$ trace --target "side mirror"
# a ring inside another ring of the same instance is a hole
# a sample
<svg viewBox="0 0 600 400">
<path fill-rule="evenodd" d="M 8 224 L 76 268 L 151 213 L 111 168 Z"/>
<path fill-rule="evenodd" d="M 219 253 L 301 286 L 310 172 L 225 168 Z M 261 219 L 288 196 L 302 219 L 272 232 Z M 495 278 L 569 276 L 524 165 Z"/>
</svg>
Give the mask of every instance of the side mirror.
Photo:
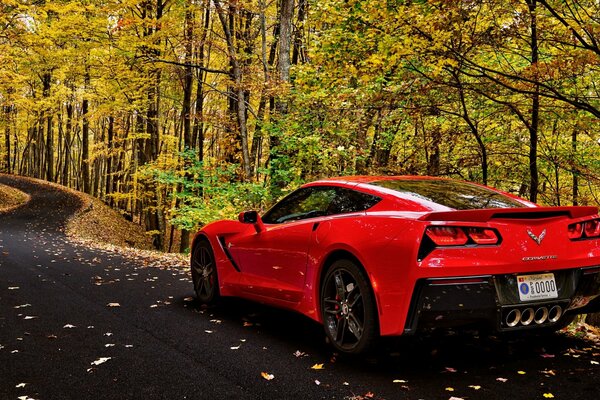
<svg viewBox="0 0 600 400">
<path fill-rule="evenodd" d="M 264 230 L 264 225 L 257 211 L 244 211 L 239 214 L 238 218 L 239 222 L 246 224 L 253 224 L 257 233 Z"/>
</svg>

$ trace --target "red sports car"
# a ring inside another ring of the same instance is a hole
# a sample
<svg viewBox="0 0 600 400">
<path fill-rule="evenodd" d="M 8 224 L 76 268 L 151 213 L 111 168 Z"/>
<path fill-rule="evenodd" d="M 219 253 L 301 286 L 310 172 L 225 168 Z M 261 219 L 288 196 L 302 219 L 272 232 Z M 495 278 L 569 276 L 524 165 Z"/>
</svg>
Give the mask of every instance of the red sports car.
<svg viewBox="0 0 600 400">
<path fill-rule="evenodd" d="M 209 303 L 221 296 L 235 296 L 297 311 L 323 324 L 328 338 L 337 350 L 348 353 L 364 352 L 379 336 L 411 335 L 424 328 L 447 327 L 481 322 L 499 331 L 512 331 L 534 329 L 556 330 L 570 322 L 576 314 L 600 311 L 600 219 L 597 207 L 541 207 L 512 195 L 472 183 L 433 177 L 359 177 L 328 179 L 306 184 L 277 203 L 261 217 L 256 211 L 241 212 L 238 221 L 219 221 L 207 225 L 196 234 L 192 245 L 191 268 L 194 286 L 199 301 Z"/>
</svg>

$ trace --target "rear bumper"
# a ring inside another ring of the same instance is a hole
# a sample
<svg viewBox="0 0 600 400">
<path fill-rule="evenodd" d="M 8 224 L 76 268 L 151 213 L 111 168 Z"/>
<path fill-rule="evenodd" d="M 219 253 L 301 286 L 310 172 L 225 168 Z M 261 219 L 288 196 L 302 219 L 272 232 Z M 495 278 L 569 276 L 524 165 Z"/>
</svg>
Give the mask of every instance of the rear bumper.
<svg viewBox="0 0 600 400">
<path fill-rule="evenodd" d="M 519 299 L 516 274 L 489 275 L 462 277 L 421 279 L 416 284 L 403 334 L 413 334 L 422 329 L 442 327 L 455 327 L 463 325 L 476 324 L 486 326 L 497 331 L 510 331 L 559 326 L 573 315 L 600 311 L 600 266 L 553 271 L 558 289 L 558 298 L 539 301 L 524 302 Z"/>
</svg>

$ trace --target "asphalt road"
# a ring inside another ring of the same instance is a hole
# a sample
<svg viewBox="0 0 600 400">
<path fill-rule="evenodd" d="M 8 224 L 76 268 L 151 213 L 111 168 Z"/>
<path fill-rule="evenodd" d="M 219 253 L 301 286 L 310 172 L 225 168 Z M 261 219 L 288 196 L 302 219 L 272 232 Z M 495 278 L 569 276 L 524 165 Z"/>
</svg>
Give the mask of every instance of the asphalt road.
<svg viewBox="0 0 600 400">
<path fill-rule="evenodd" d="M 562 335 L 508 339 L 463 334 L 430 336 L 408 341 L 387 341 L 378 352 L 363 358 L 348 358 L 335 355 L 326 344 L 321 327 L 302 316 L 239 300 L 231 300 L 212 308 L 202 308 L 194 301 L 191 281 L 186 269 L 150 266 L 138 259 L 70 243 L 61 232 L 65 219 L 78 207 L 77 200 L 65 193 L 0 175 L 0 183 L 9 184 L 31 194 L 33 200 L 27 205 L 10 213 L 0 214 L 0 399 L 371 399 L 545 399 L 597 399 L 600 392 L 600 344 Z M 274 376 L 270 381 L 261 377 L 263 372 Z"/>
</svg>

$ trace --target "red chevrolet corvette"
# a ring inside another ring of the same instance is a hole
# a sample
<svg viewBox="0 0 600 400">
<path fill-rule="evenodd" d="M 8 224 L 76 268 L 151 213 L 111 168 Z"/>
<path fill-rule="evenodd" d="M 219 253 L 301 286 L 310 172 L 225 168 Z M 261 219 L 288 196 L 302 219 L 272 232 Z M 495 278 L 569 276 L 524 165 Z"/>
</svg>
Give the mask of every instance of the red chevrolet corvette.
<svg viewBox="0 0 600 400">
<path fill-rule="evenodd" d="M 323 324 L 328 338 L 337 350 L 348 353 L 362 353 L 380 336 L 411 335 L 424 328 L 448 327 L 474 323 L 486 324 L 499 332 L 535 329 L 556 330 L 570 322 L 576 314 L 600 311 L 600 219 L 597 207 L 541 207 L 512 195 L 472 183 L 434 177 L 343 177 L 306 184 L 286 197 L 261 216 L 255 210 L 241 213 L 238 221 L 219 221 L 207 225 L 196 234 L 192 245 L 191 271 L 198 300 L 209 304 L 221 296 L 235 296 L 297 311 Z"/>
</svg>

